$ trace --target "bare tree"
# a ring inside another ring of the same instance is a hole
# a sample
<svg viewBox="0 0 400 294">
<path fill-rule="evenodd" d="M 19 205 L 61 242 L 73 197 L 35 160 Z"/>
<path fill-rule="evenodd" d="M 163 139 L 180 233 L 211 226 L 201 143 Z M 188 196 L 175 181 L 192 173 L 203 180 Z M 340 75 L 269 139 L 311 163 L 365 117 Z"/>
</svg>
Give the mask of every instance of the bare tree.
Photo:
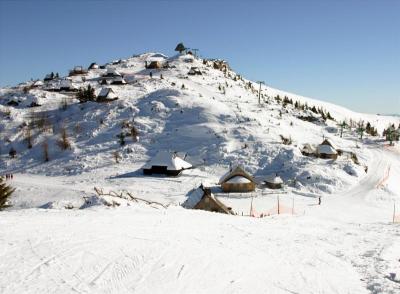
<svg viewBox="0 0 400 294">
<path fill-rule="evenodd" d="M 47 140 L 45 141 L 44 141 L 42 145 L 44 158 L 44 161 L 47 162 L 50 160 L 49 157 L 48 144 Z"/>
<path fill-rule="evenodd" d="M 114 151 L 113 153 L 113 157 L 115 161 L 115 163 L 116 163 L 118 164 L 121 159 L 121 156 L 119 152 L 118 151 Z"/>
<path fill-rule="evenodd" d="M 69 142 L 67 131 L 65 127 L 62 127 L 61 130 L 61 138 L 59 142 L 58 143 L 59 147 L 63 150 L 70 149 L 71 147 L 70 140 Z"/>
<path fill-rule="evenodd" d="M 32 142 L 33 141 L 32 138 L 32 133 L 31 126 L 29 123 L 26 127 L 25 132 L 25 141 L 27 142 L 27 146 L 30 150 L 33 147 Z"/>
</svg>

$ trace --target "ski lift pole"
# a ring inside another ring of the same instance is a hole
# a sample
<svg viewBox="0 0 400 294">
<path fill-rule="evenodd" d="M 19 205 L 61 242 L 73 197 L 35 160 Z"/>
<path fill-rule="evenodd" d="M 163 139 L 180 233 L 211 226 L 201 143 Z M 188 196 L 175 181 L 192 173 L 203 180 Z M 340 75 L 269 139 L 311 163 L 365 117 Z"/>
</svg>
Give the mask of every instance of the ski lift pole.
<svg viewBox="0 0 400 294">
<path fill-rule="evenodd" d="M 394 202 L 393 209 L 393 215 L 392 222 L 395 223 L 395 219 L 396 209 L 396 202 Z"/>
<path fill-rule="evenodd" d="M 258 81 L 259 85 L 258 101 L 258 104 L 261 104 L 261 84 L 264 84 L 265 86 L 265 82 L 263 81 Z"/>
</svg>

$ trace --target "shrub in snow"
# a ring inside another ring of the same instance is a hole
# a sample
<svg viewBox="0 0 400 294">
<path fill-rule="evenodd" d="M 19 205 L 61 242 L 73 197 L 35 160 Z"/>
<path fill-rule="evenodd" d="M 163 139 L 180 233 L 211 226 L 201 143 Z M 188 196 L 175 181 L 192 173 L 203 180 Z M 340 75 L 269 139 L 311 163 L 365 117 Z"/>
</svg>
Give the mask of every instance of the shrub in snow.
<svg viewBox="0 0 400 294">
<path fill-rule="evenodd" d="M 11 196 L 15 189 L 14 189 L 8 185 L 6 183 L 3 177 L 0 177 L 0 210 L 10 206 L 9 204 L 8 206 L 8 200 L 10 196 Z"/>
</svg>

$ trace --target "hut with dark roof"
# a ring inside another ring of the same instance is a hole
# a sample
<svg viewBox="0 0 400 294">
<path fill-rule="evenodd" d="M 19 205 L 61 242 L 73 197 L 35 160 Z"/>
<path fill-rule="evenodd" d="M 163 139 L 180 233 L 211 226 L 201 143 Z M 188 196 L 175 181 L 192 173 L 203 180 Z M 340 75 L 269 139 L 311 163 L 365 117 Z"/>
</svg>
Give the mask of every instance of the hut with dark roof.
<svg viewBox="0 0 400 294">
<path fill-rule="evenodd" d="M 267 176 L 264 182 L 265 182 L 266 186 L 271 189 L 278 189 L 282 188 L 283 184 L 283 180 L 276 174 L 272 174 L 274 175 Z"/>
<path fill-rule="evenodd" d="M 184 170 L 192 168 L 192 165 L 183 159 L 179 157 L 176 153 L 171 153 L 167 151 L 159 151 L 156 156 L 149 161 L 143 168 L 143 172 L 145 175 L 160 174 L 171 176 L 179 176 Z"/>
<path fill-rule="evenodd" d="M 190 192 L 186 201 L 182 205 L 183 207 L 191 209 L 198 209 L 213 212 L 228 214 L 235 214 L 230 207 L 228 207 L 223 203 L 213 194 L 212 194 L 210 188 L 205 188 L 202 184 L 199 188 L 195 189 Z"/>
</svg>

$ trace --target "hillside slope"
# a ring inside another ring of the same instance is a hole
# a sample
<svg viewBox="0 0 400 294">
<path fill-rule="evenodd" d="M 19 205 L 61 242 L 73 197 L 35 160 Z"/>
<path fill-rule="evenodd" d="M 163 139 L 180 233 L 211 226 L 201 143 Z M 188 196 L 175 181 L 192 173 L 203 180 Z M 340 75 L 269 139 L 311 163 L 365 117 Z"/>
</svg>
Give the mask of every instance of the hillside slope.
<svg viewBox="0 0 400 294">
<path fill-rule="evenodd" d="M 380 132 L 390 124 L 399 125 L 400 118 L 356 113 L 341 107 L 262 86 L 261 104 L 258 103 L 258 85 L 239 76 L 235 72 L 217 68 L 224 63 L 195 59 L 189 55 L 167 57 L 158 53 L 147 53 L 90 70 L 87 74 L 71 76 L 71 85 L 76 88 L 92 86 L 97 94 L 105 87 L 111 88 L 119 99 L 105 103 L 90 102 L 79 103 L 76 92 L 53 92 L 45 84 L 34 87 L 28 82 L 13 88 L 0 89 L 0 173 L 14 173 L 13 179 L 7 182 L 17 189 L 10 200 L 12 207 L 0 212 L 0 258 L 0 293 L 217 293 L 399 293 L 400 226 L 393 224 L 393 203 L 400 201 L 400 145 L 389 146 L 382 137 L 365 134 L 361 140 L 354 127 L 344 130 L 342 138 L 338 124 L 342 121 L 368 121 Z M 250 193 L 218 193 L 218 197 L 238 215 L 226 215 L 182 208 L 182 204 L 200 184 L 214 187 L 231 165 L 240 163 L 257 179 L 257 189 Z M 144 176 L 141 167 L 160 150 L 176 151 L 196 168 L 184 171 L 180 177 Z M 335 160 L 305 156 L 300 152 L 304 144 L 316 145 L 327 137 L 344 153 Z M 108 195 L 96 196 L 94 186 L 105 193 L 126 191 L 139 198 L 160 203 L 148 205 Z M 100 85 L 107 68 L 120 71 L 127 83 L 122 85 Z M 285 182 L 281 190 L 271 190 L 260 184 L 266 177 L 277 173 Z M 145 62 L 159 61 L 170 66 L 162 69 L 145 69 Z M 313 105 L 336 119 L 327 119 L 311 111 Z M 202 75 L 187 75 L 192 67 L 197 67 Z M 8 156 L 11 148 L 16 150 L 15 159 Z M 292 142 L 285 146 L 282 136 Z M 261 214 L 268 215 L 262 218 L 248 217 Z M 395 221 L 400 222 L 400 215 L 395 215 Z M 45 149 L 49 158 L 45 161 Z"/>
</svg>

